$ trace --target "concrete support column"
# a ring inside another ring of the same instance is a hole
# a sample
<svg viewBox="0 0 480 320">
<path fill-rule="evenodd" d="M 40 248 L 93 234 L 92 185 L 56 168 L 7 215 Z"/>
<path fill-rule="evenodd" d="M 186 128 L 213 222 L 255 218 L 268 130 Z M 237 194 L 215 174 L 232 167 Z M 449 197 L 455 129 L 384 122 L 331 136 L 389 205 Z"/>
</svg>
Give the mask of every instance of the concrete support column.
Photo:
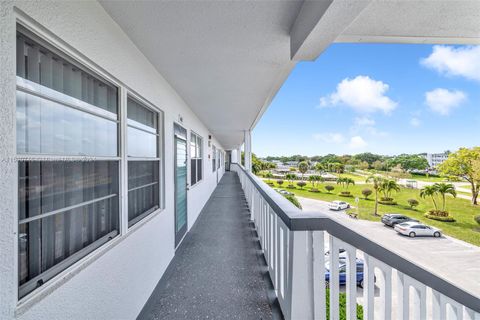
<svg viewBox="0 0 480 320">
<path fill-rule="evenodd" d="M 245 169 L 248 171 L 252 171 L 252 160 L 251 141 L 251 131 L 249 130 L 245 130 L 244 133 L 245 133 L 244 138 L 244 143 L 245 149 L 244 147 L 245 163 Z"/>
</svg>

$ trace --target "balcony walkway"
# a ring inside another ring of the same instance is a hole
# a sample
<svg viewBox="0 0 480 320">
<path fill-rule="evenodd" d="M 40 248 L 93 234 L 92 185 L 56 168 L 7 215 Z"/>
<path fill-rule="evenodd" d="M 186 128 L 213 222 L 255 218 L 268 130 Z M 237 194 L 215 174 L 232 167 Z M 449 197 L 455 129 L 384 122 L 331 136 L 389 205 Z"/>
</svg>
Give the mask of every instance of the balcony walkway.
<svg viewBox="0 0 480 320">
<path fill-rule="evenodd" d="M 272 287 L 253 227 L 249 220 L 250 215 L 238 177 L 235 172 L 226 172 L 202 211 L 197 221 L 178 249 L 174 258 L 137 319 L 281 319 L 281 314 L 273 293 Z"/>
</svg>

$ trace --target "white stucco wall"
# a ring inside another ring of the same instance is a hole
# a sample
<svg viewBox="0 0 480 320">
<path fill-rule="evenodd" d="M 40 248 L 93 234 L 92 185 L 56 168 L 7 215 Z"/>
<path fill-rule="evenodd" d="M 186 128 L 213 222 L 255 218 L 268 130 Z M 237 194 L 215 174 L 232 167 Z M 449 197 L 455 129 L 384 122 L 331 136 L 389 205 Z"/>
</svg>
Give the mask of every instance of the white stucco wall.
<svg viewBox="0 0 480 320">
<path fill-rule="evenodd" d="M 192 226 L 216 185 L 217 173 L 213 172 L 210 158 L 211 149 L 207 147 L 209 131 L 97 2 L 84 1 L 74 2 L 27 2 L 1 1 L 0 6 L 1 65 L 0 76 L 0 175 L 0 319 L 135 319 L 174 255 L 173 123 L 182 115 L 184 127 L 201 135 L 204 140 L 204 180 L 190 190 L 188 196 L 188 210 L 189 228 Z M 135 230 L 119 237 L 100 249 L 102 255 L 95 253 L 73 267 L 66 280 L 57 279 L 42 286 L 43 294 L 32 293 L 19 307 L 17 300 L 16 259 L 17 219 L 16 196 L 16 164 L 11 160 L 15 154 L 15 9 L 53 34 L 140 95 L 164 111 L 165 137 L 165 210 Z M 212 142 L 218 149 L 222 147 L 213 136 Z M 219 177 L 224 173 L 222 167 Z"/>
</svg>

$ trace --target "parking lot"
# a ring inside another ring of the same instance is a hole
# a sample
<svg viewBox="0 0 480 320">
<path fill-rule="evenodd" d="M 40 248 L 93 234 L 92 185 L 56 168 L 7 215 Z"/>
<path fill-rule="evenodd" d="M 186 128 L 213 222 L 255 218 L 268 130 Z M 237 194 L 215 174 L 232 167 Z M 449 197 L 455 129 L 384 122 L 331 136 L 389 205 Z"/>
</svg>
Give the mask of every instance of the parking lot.
<svg viewBox="0 0 480 320">
<path fill-rule="evenodd" d="M 337 212 L 328 210 L 328 202 L 317 200 L 298 197 L 304 211 L 315 211 L 328 212 L 333 218 L 338 220 L 347 225 L 351 229 L 405 258 L 409 260 L 437 275 L 459 286 L 480 298 L 480 247 L 475 246 L 459 240 L 446 236 L 440 238 L 426 237 L 421 237 L 411 238 L 399 235 L 392 228 L 384 226 L 381 222 L 375 222 L 363 220 L 352 219 L 342 211 Z"/>
</svg>

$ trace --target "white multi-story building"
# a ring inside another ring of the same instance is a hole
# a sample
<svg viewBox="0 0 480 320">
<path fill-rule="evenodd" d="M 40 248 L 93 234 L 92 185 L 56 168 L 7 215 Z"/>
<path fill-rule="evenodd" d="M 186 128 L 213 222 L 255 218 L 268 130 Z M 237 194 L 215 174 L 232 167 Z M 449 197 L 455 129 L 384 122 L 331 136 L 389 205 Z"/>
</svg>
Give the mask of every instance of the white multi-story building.
<svg viewBox="0 0 480 320">
<path fill-rule="evenodd" d="M 314 60 L 333 42 L 360 42 L 464 44 L 479 44 L 478 1 L 469 1 L 261 1 L 26 1 L 1 0 L 0 9 L 0 320 L 93 320 L 242 318 L 247 319 L 271 318 L 275 305 L 286 319 L 326 319 L 325 236 L 329 238 L 330 265 L 339 266 L 338 252 L 342 247 L 349 256 L 341 268 L 330 269 L 330 319 L 339 319 L 339 272 L 345 273 L 347 317 L 356 320 L 356 254 L 361 248 L 364 261 L 363 299 L 364 319 L 408 318 L 409 314 L 421 320 L 432 314 L 434 319 L 461 319 L 478 317 L 480 301 L 476 293 L 449 279 L 437 275 L 338 222 L 324 212 L 303 214 L 286 199 L 251 174 L 251 132 L 297 62 Z M 460 275 L 467 279 L 478 279 L 477 271 L 465 268 Z M 238 164 L 242 144 L 245 152 L 245 166 Z M 375 278 L 381 279 L 382 286 L 375 288 Z M 272 144 L 283 143 L 272 136 Z"/>
<path fill-rule="evenodd" d="M 431 168 L 435 168 L 446 160 L 448 159 L 449 153 L 445 152 L 443 153 L 427 153 L 425 154 L 425 158 L 426 158 L 428 163 Z"/>
</svg>

